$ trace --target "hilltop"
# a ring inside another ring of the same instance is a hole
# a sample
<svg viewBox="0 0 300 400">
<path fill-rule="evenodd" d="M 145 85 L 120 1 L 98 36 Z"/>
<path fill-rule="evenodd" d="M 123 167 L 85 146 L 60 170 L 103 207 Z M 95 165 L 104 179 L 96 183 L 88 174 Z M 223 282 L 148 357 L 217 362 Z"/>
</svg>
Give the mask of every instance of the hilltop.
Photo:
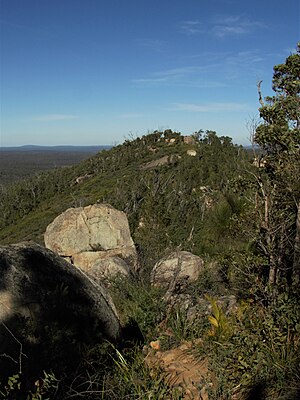
<svg viewBox="0 0 300 400">
<path fill-rule="evenodd" d="M 222 234 L 233 213 L 240 212 L 245 205 L 245 200 L 240 201 L 239 197 L 234 195 L 231 188 L 232 182 L 244 169 L 244 164 L 248 162 L 249 156 L 241 146 L 234 145 L 228 137 L 218 137 L 215 132 L 209 131 L 202 136 L 183 137 L 180 133 L 169 131 L 156 132 L 131 141 L 127 140 L 121 145 L 100 152 L 77 165 L 42 173 L 37 176 L 17 183 L 10 188 L 4 189 L 1 201 L 0 239 L 3 244 L 24 239 L 29 239 L 42 243 L 42 237 L 47 225 L 60 213 L 69 207 L 82 206 L 99 202 L 109 203 L 113 206 L 127 213 L 133 235 L 140 241 L 146 231 L 152 232 L 155 227 L 157 241 L 160 236 L 161 250 L 166 247 L 175 247 L 186 242 L 192 230 L 198 238 L 200 233 L 208 217 L 212 219 L 210 202 L 224 209 L 223 229 L 220 225 L 219 238 L 226 241 Z M 189 249 L 200 252 L 207 247 L 214 248 L 210 239 L 202 239 L 202 244 L 190 240 Z"/>
</svg>

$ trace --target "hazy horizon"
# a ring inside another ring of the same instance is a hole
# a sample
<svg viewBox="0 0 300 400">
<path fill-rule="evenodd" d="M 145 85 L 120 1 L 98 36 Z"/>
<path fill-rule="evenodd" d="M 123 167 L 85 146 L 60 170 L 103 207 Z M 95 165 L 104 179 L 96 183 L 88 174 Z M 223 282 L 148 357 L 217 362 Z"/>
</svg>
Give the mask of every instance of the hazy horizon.
<svg viewBox="0 0 300 400">
<path fill-rule="evenodd" d="M 47 149 L 51 149 L 62 148 L 60 149 L 67 148 L 72 149 L 72 148 L 76 149 L 80 149 L 105 148 L 110 148 L 113 146 L 104 144 L 94 145 L 74 145 L 70 144 L 54 145 L 45 145 L 25 144 L 27 145 L 13 146 L 0 146 L 0 151 L 3 149 L 32 149 L 36 148 L 41 149 L 45 148 Z"/>
</svg>

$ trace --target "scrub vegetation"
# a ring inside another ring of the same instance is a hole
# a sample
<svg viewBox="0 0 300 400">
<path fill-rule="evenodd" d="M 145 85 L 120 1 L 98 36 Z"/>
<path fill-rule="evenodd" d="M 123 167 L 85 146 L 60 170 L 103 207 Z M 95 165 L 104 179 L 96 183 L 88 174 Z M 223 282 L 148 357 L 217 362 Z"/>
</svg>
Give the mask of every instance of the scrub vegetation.
<svg viewBox="0 0 300 400">
<path fill-rule="evenodd" d="M 199 130 L 188 138 L 170 130 L 153 132 L 141 137 L 131 139 L 108 150 L 104 150 L 77 165 L 46 172 L 1 189 L 0 206 L 0 243 L 4 244 L 26 240 L 43 243 L 43 234 L 48 224 L 60 213 L 70 207 L 84 206 L 95 203 L 108 203 L 127 214 L 133 239 L 137 247 L 141 269 L 139 275 L 126 282 L 117 280 L 112 283 L 110 289 L 123 324 L 135 326 L 141 334 L 140 340 L 118 349 L 109 343 L 99 348 L 87 349 L 86 356 L 73 377 L 55 376 L 48 370 L 36 386 L 27 394 L 29 399 L 67 398 L 106 399 L 183 399 L 183 395 L 178 389 L 166 385 L 161 371 L 150 368 L 145 362 L 143 346 L 159 337 L 165 350 L 174 347 L 185 341 L 193 341 L 192 352 L 199 359 L 208 359 L 210 369 L 214 376 L 214 383 L 208 390 L 209 399 L 297 399 L 300 394 L 300 281 L 300 99 L 300 55 L 299 51 L 274 68 L 273 83 L 274 96 L 263 98 L 259 82 L 260 120 L 252 125 L 253 150 L 247 151 L 241 146 L 234 145 L 229 137 L 219 136 L 216 132 Z M 158 289 L 150 286 L 149 274 L 157 260 L 176 249 L 189 251 L 202 257 L 207 265 L 211 265 L 189 289 L 192 296 L 204 298 L 212 305 L 210 314 L 205 313 L 192 323 L 183 311 L 167 308 Z M 17 398 L 20 379 L 17 375 L 1 385 L 0 392 L 3 398 Z M 228 316 L 215 299 L 225 294 L 236 296 L 237 302 L 236 311 Z"/>
</svg>

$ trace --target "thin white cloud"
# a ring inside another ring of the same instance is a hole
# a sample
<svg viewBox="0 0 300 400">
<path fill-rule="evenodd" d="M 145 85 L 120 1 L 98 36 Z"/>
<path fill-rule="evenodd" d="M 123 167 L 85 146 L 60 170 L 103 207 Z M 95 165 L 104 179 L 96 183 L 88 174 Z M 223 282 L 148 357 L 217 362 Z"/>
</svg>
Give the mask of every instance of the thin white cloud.
<svg viewBox="0 0 300 400">
<path fill-rule="evenodd" d="M 161 52 L 164 50 L 166 43 L 165 41 L 156 39 L 149 39 L 143 38 L 145 39 L 136 39 L 135 42 L 138 46 L 143 47 L 156 52 Z"/>
<path fill-rule="evenodd" d="M 211 31 L 216 37 L 223 38 L 226 36 L 235 36 L 247 34 L 251 33 L 253 30 L 257 30 L 259 28 L 263 28 L 267 27 L 260 21 L 251 20 L 243 16 L 216 16 L 212 23 L 213 25 Z"/>
<path fill-rule="evenodd" d="M 53 32 L 55 31 L 46 30 L 48 29 L 38 27 L 33 25 L 29 25 L 21 24 L 9 21 L 2 19 L 0 19 L 0 24 L 6 29 L 14 30 L 15 34 L 20 34 L 25 35 L 29 33 L 30 34 L 34 33 L 35 34 L 34 39 L 37 40 L 42 40 L 50 38 L 55 38 L 57 37 L 56 33 Z"/>
<path fill-rule="evenodd" d="M 141 78 L 139 79 L 134 79 L 133 78 L 132 83 L 137 84 L 145 85 L 149 85 L 149 86 L 158 84 L 167 82 L 167 78 Z"/>
<path fill-rule="evenodd" d="M 239 103 L 229 103 L 215 102 L 213 103 L 200 104 L 186 103 L 177 103 L 173 106 L 175 107 L 170 108 L 170 111 L 184 111 L 200 113 L 217 112 L 228 112 L 245 111 L 249 111 L 249 107 L 247 104 Z"/>
<path fill-rule="evenodd" d="M 132 83 L 142 86 L 148 87 L 155 86 L 170 86 L 193 87 L 221 87 L 226 86 L 223 82 L 219 82 L 215 80 L 211 80 L 206 74 L 211 72 L 211 70 L 220 64 L 214 64 L 199 66 L 187 66 L 164 70 L 155 72 L 150 74 L 150 76 L 143 78 L 133 79 Z"/>
<path fill-rule="evenodd" d="M 32 119 L 33 121 L 42 122 L 60 121 L 69 120 L 73 120 L 78 118 L 79 117 L 75 115 L 63 114 L 45 114 L 47 115 L 42 115 L 33 117 Z"/>
<path fill-rule="evenodd" d="M 141 118 L 145 116 L 144 114 L 140 113 L 123 113 L 125 114 L 121 114 L 120 113 L 119 118 L 129 119 L 132 119 Z"/>
<path fill-rule="evenodd" d="M 186 65 L 149 73 L 148 76 L 144 76 L 130 80 L 135 86 L 148 88 L 155 87 L 175 87 L 198 88 L 217 88 L 226 87 L 237 84 L 242 81 L 249 80 L 255 81 L 257 76 L 261 76 L 266 61 L 271 55 L 254 48 L 248 50 L 237 52 L 207 52 L 196 54 L 188 60 L 196 64 L 192 65 Z"/>
<path fill-rule="evenodd" d="M 224 56 L 224 60 L 223 71 L 227 81 L 234 81 L 245 78 L 246 76 L 253 80 L 255 77 L 260 76 L 263 70 L 263 66 L 268 58 L 268 55 L 258 50 L 254 49 L 253 50 L 237 52 L 238 53 L 230 53 Z"/>
<path fill-rule="evenodd" d="M 206 34 L 208 33 L 214 36 L 219 38 L 223 38 L 227 36 L 236 36 L 248 34 L 252 33 L 254 30 L 266 28 L 265 24 L 257 20 L 252 20 L 242 15 L 217 15 L 209 21 L 204 22 L 197 20 L 182 21 L 179 28 L 180 32 L 189 35 Z"/>
<path fill-rule="evenodd" d="M 182 67 L 174 68 L 158 72 L 155 73 L 157 74 L 155 75 L 164 76 L 168 78 L 172 77 L 185 76 L 189 74 L 200 72 L 208 68 L 206 67 L 208 66 L 186 66 Z"/>
<path fill-rule="evenodd" d="M 180 25 L 180 31 L 183 33 L 187 35 L 194 35 L 203 32 L 203 27 L 202 23 L 198 20 L 189 20 L 187 21 L 182 21 Z"/>
<path fill-rule="evenodd" d="M 147 78 L 135 79 L 132 81 L 135 83 L 152 83 L 173 82 L 186 77 L 189 75 L 200 71 L 203 70 L 203 67 L 195 66 L 187 66 L 183 67 L 175 68 L 161 71 L 155 72 L 151 74 L 152 76 Z"/>
<path fill-rule="evenodd" d="M 216 26 L 214 29 L 214 31 L 215 35 L 219 37 L 223 37 L 227 35 L 238 35 L 248 33 L 248 29 L 242 26 Z"/>
</svg>

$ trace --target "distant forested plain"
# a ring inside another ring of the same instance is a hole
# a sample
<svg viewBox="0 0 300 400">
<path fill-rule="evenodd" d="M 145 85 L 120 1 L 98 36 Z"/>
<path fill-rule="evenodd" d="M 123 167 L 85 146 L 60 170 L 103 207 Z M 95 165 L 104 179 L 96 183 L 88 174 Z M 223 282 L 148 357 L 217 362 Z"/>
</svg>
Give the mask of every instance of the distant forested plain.
<svg viewBox="0 0 300 400">
<path fill-rule="evenodd" d="M 43 146 L 23 146 L 19 147 L 4 147 L 0 148 L 0 185 L 8 185 L 17 181 L 33 176 L 38 173 L 41 172 L 66 166 L 75 165 L 88 158 L 101 150 L 110 148 L 112 146 L 55 146 L 51 147 Z"/>
</svg>

